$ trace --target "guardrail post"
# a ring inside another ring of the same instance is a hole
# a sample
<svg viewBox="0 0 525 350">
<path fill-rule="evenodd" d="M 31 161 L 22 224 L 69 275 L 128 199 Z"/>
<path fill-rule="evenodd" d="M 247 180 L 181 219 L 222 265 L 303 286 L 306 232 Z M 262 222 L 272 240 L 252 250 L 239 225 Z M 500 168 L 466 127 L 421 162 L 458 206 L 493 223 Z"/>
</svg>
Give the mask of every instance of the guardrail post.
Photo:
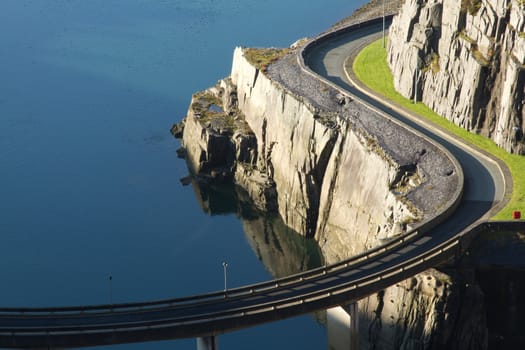
<svg viewBox="0 0 525 350">
<path fill-rule="evenodd" d="M 218 350 L 218 348 L 216 336 L 207 336 L 205 337 L 201 337 L 197 338 L 197 350 Z"/>
</svg>

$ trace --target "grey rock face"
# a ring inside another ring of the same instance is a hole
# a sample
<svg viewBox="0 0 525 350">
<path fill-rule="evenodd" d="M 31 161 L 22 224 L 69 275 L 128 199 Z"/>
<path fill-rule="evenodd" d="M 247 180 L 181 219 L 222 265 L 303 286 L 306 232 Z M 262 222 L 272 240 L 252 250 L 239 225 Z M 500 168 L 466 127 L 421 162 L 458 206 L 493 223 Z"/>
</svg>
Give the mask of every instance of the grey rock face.
<svg viewBox="0 0 525 350">
<path fill-rule="evenodd" d="M 361 313 L 360 324 L 360 347 L 366 349 L 388 350 L 393 349 L 424 349 L 435 350 L 446 349 L 463 350 L 468 349 L 482 350 L 488 348 L 488 335 L 486 323 L 483 294 L 479 287 L 471 284 L 462 273 L 451 277 L 436 270 L 431 269 L 390 287 L 375 295 L 359 301 L 359 308 Z"/>
<path fill-rule="evenodd" d="M 364 251 L 406 230 L 409 224 L 432 217 L 456 197 L 461 184 L 453 162 L 435 145 L 415 135 L 396 123 L 341 95 L 315 78 L 301 73 L 294 55 L 284 57 L 263 73 L 246 59 L 242 48 L 235 51 L 231 78 L 223 80 L 216 86 L 194 96 L 185 122 L 183 144 L 187 151 L 187 162 L 193 173 L 206 178 L 221 179 L 230 175 L 232 181 L 242 186 L 261 209 L 275 205 L 285 225 L 306 236 L 313 237 L 318 241 L 326 263 L 332 263 Z M 434 271 L 417 277 L 415 286 L 411 279 L 362 301 L 361 314 L 370 319 L 371 348 L 394 349 L 399 342 L 391 339 L 384 343 L 378 338 L 401 337 L 412 332 L 416 338 L 422 336 L 415 329 L 433 330 L 433 323 L 442 312 L 445 296 L 442 285 L 427 287 L 426 277 L 440 275 Z M 395 321 L 406 326 L 394 335 L 387 326 L 392 313 L 380 312 L 375 302 L 386 296 L 396 300 L 396 306 L 413 301 L 416 307 L 399 308 Z M 283 269 L 285 255 L 262 252 L 261 259 L 281 262 L 271 269 L 275 274 L 288 273 L 290 269 Z M 254 221 L 245 227 L 247 233 L 268 228 Z M 405 341 L 406 349 L 414 344 Z M 306 260 L 302 259 L 297 261 L 302 266 Z M 259 246 L 256 238 L 252 244 Z"/>
<path fill-rule="evenodd" d="M 256 168 L 257 154 L 257 141 L 253 132 L 245 120 L 244 116 L 237 108 L 237 96 L 236 87 L 232 84 L 230 79 L 220 80 L 216 86 L 194 95 L 187 115 L 184 121 L 184 130 L 182 140 L 182 144 L 185 150 L 187 163 L 191 172 L 202 180 L 215 183 L 229 183 L 234 182 L 243 187 L 251 197 L 255 206 L 264 211 L 276 211 L 276 204 L 275 182 L 267 175 Z"/>
<path fill-rule="evenodd" d="M 525 12 L 523 3 L 517 0 L 406 0 L 392 24 L 389 36 L 388 61 L 393 73 L 395 88 L 407 98 L 416 98 L 447 119 L 468 130 L 490 137 L 501 147 L 510 152 L 525 154 L 524 125 L 525 39 Z"/>
<path fill-rule="evenodd" d="M 416 136 L 397 124 L 369 110 L 305 74 L 296 74 L 295 56 L 291 55 L 282 58 L 269 73 L 254 66 L 246 57 L 244 49 L 236 48 L 231 77 L 221 81 L 214 87 L 194 95 L 184 126 L 183 144 L 186 150 L 188 165 L 194 174 L 212 181 L 231 181 L 244 188 L 261 210 L 277 210 L 287 226 L 308 237 L 316 237 L 327 263 L 332 263 L 364 251 L 406 231 L 410 225 L 430 218 L 456 198 L 461 185 L 455 166 L 445 154 L 434 145 Z M 309 81 L 294 81 L 303 78 Z"/>
<path fill-rule="evenodd" d="M 238 103 L 258 141 L 258 155 L 257 168 L 269 175 L 276 184 L 278 210 L 285 223 L 298 232 L 317 239 L 328 262 L 333 262 L 362 251 L 380 242 L 380 238 L 396 234 L 400 222 L 420 219 L 418 209 L 407 198 L 391 191 L 389 185 L 396 175 L 400 165 L 385 152 L 379 143 L 362 129 L 355 128 L 342 114 L 329 114 L 314 107 L 305 99 L 296 96 L 261 72 L 245 59 L 242 48 L 235 50 L 231 80 L 238 88 Z"/>
</svg>

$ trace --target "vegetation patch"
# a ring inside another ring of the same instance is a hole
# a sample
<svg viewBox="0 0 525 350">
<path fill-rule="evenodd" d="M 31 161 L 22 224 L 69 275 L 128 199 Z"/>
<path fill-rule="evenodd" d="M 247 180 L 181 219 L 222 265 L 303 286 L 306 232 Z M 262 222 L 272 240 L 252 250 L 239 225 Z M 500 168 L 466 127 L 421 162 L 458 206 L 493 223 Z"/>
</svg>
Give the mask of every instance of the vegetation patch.
<svg viewBox="0 0 525 350">
<path fill-rule="evenodd" d="M 274 48 L 245 48 L 244 51 L 244 55 L 248 61 L 257 68 L 264 72 L 267 70 L 268 66 L 279 59 L 283 57 L 292 50 L 288 48 L 280 48 L 282 49 Z"/>
<path fill-rule="evenodd" d="M 525 170 L 525 156 L 511 154 L 499 147 L 491 140 L 485 137 L 470 132 L 457 126 L 443 117 L 437 114 L 424 104 L 420 103 L 415 104 L 398 93 L 394 87 L 392 75 L 387 63 L 386 57 L 387 55 L 386 51 L 382 46 L 382 40 L 378 40 L 361 51 L 355 60 L 353 68 L 358 78 L 368 87 L 388 99 L 407 109 L 412 111 L 438 125 L 466 141 L 471 144 L 483 149 L 502 160 L 507 164 L 512 175 L 513 181 L 513 191 L 509 202 L 506 207 L 494 216 L 493 219 L 500 220 L 511 220 L 513 210 L 518 210 L 525 212 Z"/>
<path fill-rule="evenodd" d="M 430 71 L 434 74 L 437 74 L 440 70 L 439 59 L 439 55 L 435 54 L 437 53 L 432 53 L 431 58 L 428 64 L 424 67 L 423 71 Z"/>
<path fill-rule="evenodd" d="M 200 92 L 195 93 L 193 97 L 193 102 L 191 106 L 194 112 L 199 113 L 204 113 L 209 111 L 214 113 L 213 109 L 210 111 L 210 107 L 214 105 L 217 106 L 222 106 L 222 102 L 219 98 L 205 90 Z"/>
<path fill-rule="evenodd" d="M 489 66 L 490 62 L 488 58 L 487 59 L 479 49 L 477 45 L 473 45 L 472 48 L 472 54 L 475 60 L 482 66 Z"/>
<path fill-rule="evenodd" d="M 488 66 L 492 57 L 493 53 L 493 50 L 489 50 L 489 56 L 491 56 L 487 58 L 479 49 L 478 44 L 474 39 L 470 37 L 463 31 L 462 31 L 458 33 L 457 34 L 457 38 L 461 39 L 469 43 L 470 45 L 470 51 L 475 60 L 481 65 L 484 66 Z"/>
<path fill-rule="evenodd" d="M 476 43 L 476 41 L 465 33 L 466 32 L 462 31 L 458 33 L 457 36 L 462 39 L 473 45 L 477 44 Z"/>
<path fill-rule="evenodd" d="M 191 107 L 194 113 L 199 116 L 198 120 L 204 124 L 208 124 L 213 129 L 221 129 L 223 132 L 232 133 L 235 128 L 235 120 L 233 115 L 226 114 L 222 110 L 222 102 L 217 96 L 207 91 L 202 91 L 194 94 Z"/>
<path fill-rule="evenodd" d="M 468 12 L 470 15 L 475 16 L 478 12 L 480 9 L 482 4 L 481 0 L 461 0 L 461 11 L 465 13 Z"/>
</svg>

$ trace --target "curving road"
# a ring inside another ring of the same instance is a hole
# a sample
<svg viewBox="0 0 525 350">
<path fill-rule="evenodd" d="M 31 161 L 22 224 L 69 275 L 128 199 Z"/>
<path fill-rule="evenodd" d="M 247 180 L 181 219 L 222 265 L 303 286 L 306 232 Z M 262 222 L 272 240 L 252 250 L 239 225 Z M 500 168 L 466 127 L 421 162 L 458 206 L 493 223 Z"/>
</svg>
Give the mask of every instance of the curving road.
<svg viewBox="0 0 525 350">
<path fill-rule="evenodd" d="M 505 178 L 499 165 L 491 158 L 444 131 L 437 126 L 402 109 L 375 95 L 371 92 L 360 86 L 350 69 L 345 69 L 349 66 L 348 57 L 353 58 L 365 46 L 381 37 L 382 24 L 378 23 L 329 40 L 311 50 L 306 58 L 306 64 L 311 70 L 345 90 L 373 109 L 381 111 L 398 120 L 439 143 L 449 150 L 459 160 L 465 175 L 465 189 L 464 196 L 466 201 L 472 201 L 496 203 L 502 201 L 505 195 Z"/>
<path fill-rule="evenodd" d="M 459 160 L 464 170 L 466 187 L 465 195 L 457 210 L 446 222 L 424 234 L 411 232 L 382 246 L 338 264 L 277 280 L 227 291 L 176 299 L 142 303 L 61 308 L 0 308 L 0 347 L 15 348 L 53 347 L 62 348 L 154 340 L 207 336 L 324 309 L 358 300 L 397 282 L 460 254 L 472 235 L 483 226 L 482 219 L 493 206 L 504 198 L 504 179 L 495 163 L 452 138 L 428 127 L 368 97 L 350 84 L 343 68 L 346 57 L 377 34 L 378 26 L 373 25 L 327 40 L 321 40 L 321 44 L 312 48 L 306 58 L 308 74 L 319 74 L 350 93 L 372 105 L 371 109 L 381 109 L 406 124 L 445 145 Z"/>
</svg>

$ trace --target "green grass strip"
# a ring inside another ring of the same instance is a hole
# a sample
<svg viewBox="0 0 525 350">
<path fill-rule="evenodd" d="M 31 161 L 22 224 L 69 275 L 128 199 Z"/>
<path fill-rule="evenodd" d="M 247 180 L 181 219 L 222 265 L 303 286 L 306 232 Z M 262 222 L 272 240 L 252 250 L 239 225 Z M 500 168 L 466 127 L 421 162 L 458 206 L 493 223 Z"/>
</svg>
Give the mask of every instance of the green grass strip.
<svg viewBox="0 0 525 350">
<path fill-rule="evenodd" d="M 356 58 L 354 62 L 353 68 L 356 75 L 367 87 L 399 105 L 420 115 L 466 141 L 492 154 L 506 163 L 512 175 L 513 181 L 513 191 L 509 202 L 506 207 L 496 214 L 492 219 L 497 220 L 508 220 L 512 218 L 512 211 L 519 210 L 525 213 L 525 157 L 511 154 L 499 147 L 491 140 L 485 137 L 470 132 L 457 126 L 443 117 L 439 115 L 422 103 L 415 104 L 410 100 L 400 95 L 394 88 L 392 74 L 388 66 L 386 58 L 387 52 L 382 46 L 382 40 L 378 40 L 362 50 Z"/>
</svg>

